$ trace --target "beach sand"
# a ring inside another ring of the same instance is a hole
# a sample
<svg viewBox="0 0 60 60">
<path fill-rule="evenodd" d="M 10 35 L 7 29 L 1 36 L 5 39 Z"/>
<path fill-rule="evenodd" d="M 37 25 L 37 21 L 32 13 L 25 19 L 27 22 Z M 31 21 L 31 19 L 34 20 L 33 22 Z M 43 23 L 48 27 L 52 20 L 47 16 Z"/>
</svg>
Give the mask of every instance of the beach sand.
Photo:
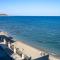
<svg viewBox="0 0 60 60">
<path fill-rule="evenodd" d="M 42 56 L 47 55 L 49 54 L 43 51 L 44 50 L 37 49 L 31 46 L 24 43 L 20 41 L 16 41 L 15 43 L 14 41 L 14 45 L 17 49 L 18 47 L 20 51 L 21 51 L 28 56 L 31 56 L 33 60 L 34 59 L 41 57 L 44 57 Z M 49 55 L 49 60 L 60 60 L 60 59 L 57 58 L 51 55 Z"/>
<path fill-rule="evenodd" d="M 28 56 L 31 56 L 33 60 L 34 59 L 41 57 L 45 55 L 47 55 L 47 53 L 45 53 L 45 52 L 32 47 L 20 41 L 16 41 L 14 44 L 14 45 L 16 48 L 20 48 L 18 49 L 20 50 L 25 54 Z"/>
</svg>

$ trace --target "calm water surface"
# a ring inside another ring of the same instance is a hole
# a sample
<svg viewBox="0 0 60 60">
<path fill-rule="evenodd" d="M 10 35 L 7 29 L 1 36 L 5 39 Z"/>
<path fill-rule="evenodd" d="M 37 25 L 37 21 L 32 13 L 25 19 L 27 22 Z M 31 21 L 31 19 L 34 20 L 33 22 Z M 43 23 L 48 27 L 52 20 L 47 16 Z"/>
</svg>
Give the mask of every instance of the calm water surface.
<svg viewBox="0 0 60 60">
<path fill-rule="evenodd" d="M 10 34 L 8 35 L 11 35 L 16 38 L 16 39 L 21 40 L 27 43 L 28 44 L 29 44 L 37 48 L 41 48 L 47 51 L 55 54 L 60 55 L 60 17 L 58 16 L 53 17 L 55 16 L 51 17 L 53 16 L 0 16 L 0 31 L 6 31 Z"/>
</svg>

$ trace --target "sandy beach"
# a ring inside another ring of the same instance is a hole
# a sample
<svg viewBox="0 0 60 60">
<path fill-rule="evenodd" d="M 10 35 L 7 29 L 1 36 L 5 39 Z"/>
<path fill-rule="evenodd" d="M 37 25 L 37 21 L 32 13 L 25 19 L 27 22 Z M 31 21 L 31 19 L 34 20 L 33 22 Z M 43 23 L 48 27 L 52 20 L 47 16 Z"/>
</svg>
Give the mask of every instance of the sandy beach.
<svg viewBox="0 0 60 60">
<path fill-rule="evenodd" d="M 45 55 L 46 55 L 48 54 L 43 51 L 41 51 L 28 45 L 20 41 L 16 41 L 14 44 L 14 45 L 17 49 L 18 47 L 20 51 L 21 49 L 22 52 L 28 56 L 31 56 L 33 60 L 34 59 L 41 57 Z M 22 51 L 22 50 L 23 50 L 24 51 Z"/>
<path fill-rule="evenodd" d="M 14 44 L 14 45 L 17 49 L 18 47 L 20 51 L 21 51 L 28 56 L 31 56 L 33 60 L 34 59 L 41 57 L 45 55 L 47 55 L 49 54 L 41 50 L 35 48 L 24 43 L 20 41 L 16 41 Z M 60 60 L 60 59 L 58 59 L 55 57 L 51 55 L 49 55 L 49 60 Z"/>
</svg>

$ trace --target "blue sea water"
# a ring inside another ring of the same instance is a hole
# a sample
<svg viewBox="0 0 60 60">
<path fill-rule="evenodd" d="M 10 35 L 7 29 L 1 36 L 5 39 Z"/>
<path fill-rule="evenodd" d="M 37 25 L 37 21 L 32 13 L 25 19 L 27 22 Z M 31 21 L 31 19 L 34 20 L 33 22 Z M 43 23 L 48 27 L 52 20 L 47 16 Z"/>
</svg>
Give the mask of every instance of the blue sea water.
<svg viewBox="0 0 60 60">
<path fill-rule="evenodd" d="M 15 38 L 19 40 L 23 41 L 28 44 L 34 46 L 36 48 L 40 48 L 48 52 L 50 52 L 60 56 L 60 16 L 0 16 L 0 31 L 6 31 L 7 32 Z"/>
</svg>

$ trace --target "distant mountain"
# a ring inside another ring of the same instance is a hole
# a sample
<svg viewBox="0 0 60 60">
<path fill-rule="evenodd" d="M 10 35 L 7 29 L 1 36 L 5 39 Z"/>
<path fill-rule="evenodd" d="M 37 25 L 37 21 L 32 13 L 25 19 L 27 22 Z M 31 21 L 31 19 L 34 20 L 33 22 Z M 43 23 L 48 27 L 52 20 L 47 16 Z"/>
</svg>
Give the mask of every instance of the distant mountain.
<svg viewBox="0 0 60 60">
<path fill-rule="evenodd" d="M 7 14 L 0 14 L 0 16 L 7 16 Z"/>
</svg>

